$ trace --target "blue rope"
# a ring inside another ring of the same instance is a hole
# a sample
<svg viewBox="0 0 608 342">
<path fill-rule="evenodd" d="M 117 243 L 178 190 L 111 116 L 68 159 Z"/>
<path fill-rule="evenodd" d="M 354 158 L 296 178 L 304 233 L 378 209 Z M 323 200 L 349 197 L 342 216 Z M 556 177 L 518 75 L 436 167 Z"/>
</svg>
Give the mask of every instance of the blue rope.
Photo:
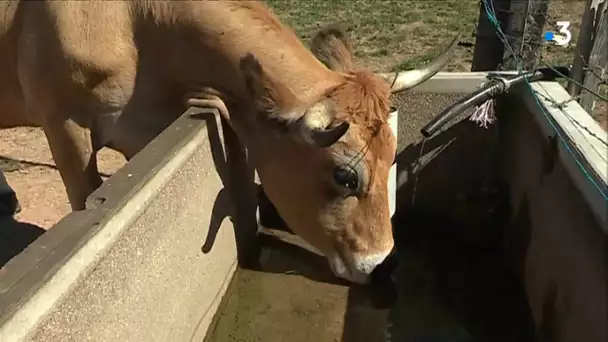
<svg viewBox="0 0 608 342">
<path fill-rule="evenodd" d="M 595 180 L 590 173 L 580 161 L 572 150 L 567 141 L 563 136 L 560 131 L 555 125 L 534 91 L 528 79 L 524 79 L 529 90 L 532 94 L 538 107 L 544 115 L 547 121 L 555 132 L 568 153 L 571 155 L 580 169 L 589 181 L 601 194 L 605 201 L 608 201 L 608 191 L 604 190 Z M 494 25 L 497 34 L 505 46 L 516 60 L 517 64 L 518 74 L 523 73 L 522 62 L 515 53 L 509 43 L 496 17 L 493 2 L 490 0 L 482 0 L 485 12 L 490 21 Z"/>
</svg>

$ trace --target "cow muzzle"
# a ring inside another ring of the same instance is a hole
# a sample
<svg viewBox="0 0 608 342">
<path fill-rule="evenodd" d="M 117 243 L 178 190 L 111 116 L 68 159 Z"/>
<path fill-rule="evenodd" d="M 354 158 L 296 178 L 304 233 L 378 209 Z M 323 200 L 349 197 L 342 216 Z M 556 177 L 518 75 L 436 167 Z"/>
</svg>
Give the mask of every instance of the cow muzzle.
<svg viewBox="0 0 608 342">
<path fill-rule="evenodd" d="M 382 252 L 370 254 L 354 254 L 349 256 L 338 253 L 334 253 L 328 256 L 330 267 L 334 274 L 338 277 L 359 284 L 368 284 L 372 281 L 380 281 L 391 273 L 394 268 L 394 247 Z"/>
</svg>

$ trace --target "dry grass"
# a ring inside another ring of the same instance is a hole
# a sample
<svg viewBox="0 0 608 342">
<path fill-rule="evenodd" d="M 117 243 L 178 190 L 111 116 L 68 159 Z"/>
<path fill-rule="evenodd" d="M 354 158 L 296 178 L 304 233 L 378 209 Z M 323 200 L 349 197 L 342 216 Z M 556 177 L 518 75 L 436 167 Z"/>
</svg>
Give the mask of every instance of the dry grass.
<svg viewBox="0 0 608 342">
<path fill-rule="evenodd" d="M 280 17 L 293 27 L 302 39 L 307 40 L 323 25 L 337 23 L 347 30 L 355 48 L 355 54 L 367 65 L 375 70 L 400 69 L 408 69 L 424 63 L 435 55 L 444 45 L 448 43 L 457 31 L 461 32 L 465 38 L 471 41 L 479 8 L 476 0 L 420 0 L 416 1 L 406 0 L 369 1 L 357 0 L 335 1 L 314 0 L 308 1 L 284 0 L 268 1 Z M 447 70 L 465 70 L 470 67 L 472 49 L 459 49 L 457 58 L 447 66 Z M 453 13 L 459 13 L 458 18 L 454 18 Z"/>
<path fill-rule="evenodd" d="M 423 64 L 438 53 L 449 42 L 456 32 L 460 32 L 463 36 L 462 40 L 475 43 L 474 35 L 479 14 L 479 0 L 389 0 L 383 1 L 365 0 L 296 0 L 269 0 L 268 2 L 280 17 L 293 27 L 301 38 L 306 41 L 321 27 L 327 24 L 339 24 L 348 31 L 358 57 L 373 69 L 409 69 Z M 570 20 L 574 38 L 570 47 L 542 46 L 541 53 L 544 59 L 554 64 L 567 64 L 571 61 L 585 3 L 574 0 L 554 0 L 551 4 L 546 29 L 557 20 Z M 474 49 L 461 47 L 455 59 L 446 67 L 446 71 L 469 71 Z"/>
</svg>

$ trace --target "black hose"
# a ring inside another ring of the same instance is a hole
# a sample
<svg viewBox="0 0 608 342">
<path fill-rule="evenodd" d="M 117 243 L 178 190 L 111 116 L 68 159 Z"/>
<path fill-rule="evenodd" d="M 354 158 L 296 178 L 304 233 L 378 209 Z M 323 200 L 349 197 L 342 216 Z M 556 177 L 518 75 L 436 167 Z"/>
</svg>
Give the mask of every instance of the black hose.
<svg viewBox="0 0 608 342">
<path fill-rule="evenodd" d="M 554 68 L 542 68 L 513 76 L 510 78 L 490 74 L 491 79 L 486 86 L 474 92 L 470 95 L 458 101 L 446 109 L 421 129 L 422 135 L 427 138 L 432 136 L 455 117 L 467 109 L 481 104 L 490 99 L 508 92 L 512 86 L 522 82 L 527 79 L 530 82 L 548 80 L 553 80 L 564 75 L 568 75 L 570 70 L 566 67 L 558 67 Z"/>
<path fill-rule="evenodd" d="M 427 138 L 432 136 L 456 116 L 468 108 L 479 105 L 498 94 L 502 94 L 506 92 L 507 87 L 506 82 L 498 81 L 499 82 L 493 81 L 489 85 L 475 92 L 471 95 L 465 98 L 460 100 L 446 109 L 429 123 L 421 129 L 422 135 Z"/>
</svg>

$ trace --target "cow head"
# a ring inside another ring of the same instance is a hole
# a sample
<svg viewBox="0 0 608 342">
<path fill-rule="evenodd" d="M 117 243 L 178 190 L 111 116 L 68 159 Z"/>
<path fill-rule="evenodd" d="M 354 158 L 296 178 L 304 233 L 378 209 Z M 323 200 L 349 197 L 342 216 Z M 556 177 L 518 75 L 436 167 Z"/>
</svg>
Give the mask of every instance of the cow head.
<svg viewBox="0 0 608 342">
<path fill-rule="evenodd" d="M 312 39 L 310 48 L 315 57 L 330 70 L 337 82 L 320 96 L 306 101 L 266 73 L 253 56 L 242 59 L 241 68 L 248 88 L 253 98 L 263 125 L 273 129 L 262 130 L 266 145 L 256 148 L 256 167 L 267 195 L 287 224 L 294 232 L 320 250 L 328 259 L 333 272 L 339 277 L 359 283 L 367 283 L 373 270 L 386 259 L 394 245 L 389 209 L 387 182 L 390 168 L 394 161 L 396 150 L 396 139 L 387 122 L 390 109 L 389 96 L 391 92 L 407 89 L 428 79 L 445 65 L 455 45 L 424 69 L 409 71 L 403 74 L 378 76 L 367 70 L 354 70 L 353 57 L 349 43 L 341 31 L 335 28 L 328 28 L 321 31 Z"/>
</svg>

